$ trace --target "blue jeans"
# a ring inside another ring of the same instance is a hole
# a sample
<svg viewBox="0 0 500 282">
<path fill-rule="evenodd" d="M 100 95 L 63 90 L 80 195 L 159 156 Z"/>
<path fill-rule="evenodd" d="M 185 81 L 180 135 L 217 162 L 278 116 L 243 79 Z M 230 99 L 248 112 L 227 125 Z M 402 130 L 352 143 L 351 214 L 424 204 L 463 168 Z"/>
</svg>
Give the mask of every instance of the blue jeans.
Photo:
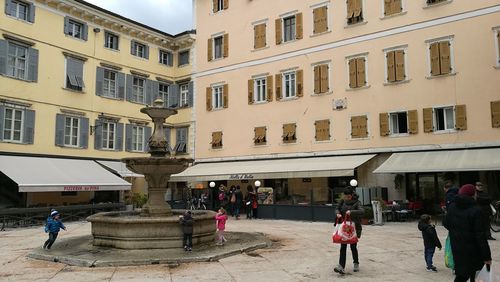
<svg viewBox="0 0 500 282">
<path fill-rule="evenodd" d="M 424 256 L 427 267 L 428 268 L 434 267 L 433 266 L 433 256 L 435 252 L 435 247 L 430 247 L 432 248 L 425 248 L 424 251 Z"/>
</svg>

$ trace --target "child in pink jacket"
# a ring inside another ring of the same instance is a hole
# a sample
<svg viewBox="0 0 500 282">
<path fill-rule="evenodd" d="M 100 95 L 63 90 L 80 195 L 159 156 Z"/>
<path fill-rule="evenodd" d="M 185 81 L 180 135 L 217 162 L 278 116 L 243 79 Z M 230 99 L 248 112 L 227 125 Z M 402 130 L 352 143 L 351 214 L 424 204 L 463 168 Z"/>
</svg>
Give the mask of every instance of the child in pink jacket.
<svg viewBox="0 0 500 282">
<path fill-rule="evenodd" d="M 227 241 L 224 235 L 225 226 L 227 219 L 226 211 L 221 207 L 215 217 L 216 221 L 217 231 L 217 241 L 216 245 L 222 245 Z"/>
</svg>

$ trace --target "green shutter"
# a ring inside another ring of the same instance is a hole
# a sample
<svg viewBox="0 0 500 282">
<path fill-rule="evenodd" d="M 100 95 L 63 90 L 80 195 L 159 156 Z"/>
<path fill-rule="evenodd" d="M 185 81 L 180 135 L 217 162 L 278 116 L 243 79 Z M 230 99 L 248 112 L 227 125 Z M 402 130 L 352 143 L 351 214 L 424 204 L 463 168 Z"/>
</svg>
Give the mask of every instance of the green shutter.
<svg viewBox="0 0 500 282">
<path fill-rule="evenodd" d="M 103 134 L 103 121 L 99 119 L 97 119 L 96 121 L 95 119 L 94 132 L 94 149 L 99 150 L 102 148 Z"/>
<path fill-rule="evenodd" d="M 37 49 L 29 48 L 28 51 L 28 81 L 31 81 L 36 82 L 38 77 L 38 61 L 39 53 Z"/>
<path fill-rule="evenodd" d="M 0 74 L 1 74 L 5 75 L 7 72 L 7 62 L 8 42 L 5 40 L 0 40 Z M 8 2 L 9 2 L 9 0 L 5 1 Z"/>
<path fill-rule="evenodd" d="M 34 143 L 34 139 L 35 119 L 35 111 L 26 109 L 24 112 L 24 119 L 23 132 L 24 130 L 23 138 L 22 142 L 25 144 L 32 144 Z M 0 130 L 0 134 L 3 133 Z"/>
<path fill-rule="evenodd" d="M 152 132 L 152 128 L 150 127 L 144 127 L 144 133 L 143 137 L 144 137 L 143 141 L 144 147 L 144 151 L 147 152 L 149 151 L 149 139 L 151 138 Z"/>
<path fill-rule="evenodd" d="M 120 72 L 117 72 L 117 97 L 122 100 L 125 98 L 125 91 L 126 85 L 125 78 L 125 74 Z M 103 75 L 102 78 L 103 80 Z"/>
<path fill-rule="evenodd" d="M 80 147 L 86 149 L 88 148 L 89 130 L 89 119 L 87 118 L 80 118 L 80 133 L 79 131 L 80 137 Z"/>
<path fill-rule="evenodd" d="M 126 100 L 128 101 L 132 101 L 133 99 L 133 76 L 128 74 L 126 76 Z"/>
<path fill-rule="evenodd" d="M 126 124 L 125 127 L 125 150 L 128 152 L 132 151 L 132 131 L 133 125 L 131 124 Z"/>
<path fill-rule="evenodd" d="M 123 151 L 123 136 L 124 124 L 122 123 L 117 123 L 116 126 L 116 138 L 115 151 Z"/>
<path fill-rule="evenodd" d="M 194 89 L 194 85 L 193 81 L 190 81 L 188 84 L 188 105 L 189 107 L 193 107 L 194 105 L 194 95 L 193 97 Z"/>
<path fill-rule="evenodd" d="M 1 105 L 0 106 L 0 141 L 4 140 L 3 139 L 4 120 L 5 116 L 5 106 Z"/>
<path fill-rule="evenodd" d="M 62 114 L 56 114 L 56 119 L 55 138 L 55 145 L 58 146 L 64 146 L 64 128 L 65 116 Z"/>
</svg>

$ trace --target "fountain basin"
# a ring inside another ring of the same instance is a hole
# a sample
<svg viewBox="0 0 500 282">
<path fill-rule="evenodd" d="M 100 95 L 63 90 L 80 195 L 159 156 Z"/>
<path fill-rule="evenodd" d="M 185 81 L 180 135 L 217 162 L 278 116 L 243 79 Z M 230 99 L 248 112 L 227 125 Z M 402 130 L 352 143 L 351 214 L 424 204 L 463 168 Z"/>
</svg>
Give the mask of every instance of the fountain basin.
<svg viewBox="0 0 500 282">
<path fill-rule="evenodd" d="M 173 215 L 166 217 L 142 217 L 138 211 L 126 212 L 113 212 L 99 213 L 86 218 L 92 225 L 93 245 L 98 246 L 125 249 L 159 249 L 182 248 L 182 227 L 179 222 L 179 216 L 184 214 L 185 210 L 172 210 Z M 213 242 L 216 229 L 214 218 L 216 213 L 212 211 L 191 211 L 194 219 L 193 245 L 198 245 L 206 243 Z"/>
</svg>

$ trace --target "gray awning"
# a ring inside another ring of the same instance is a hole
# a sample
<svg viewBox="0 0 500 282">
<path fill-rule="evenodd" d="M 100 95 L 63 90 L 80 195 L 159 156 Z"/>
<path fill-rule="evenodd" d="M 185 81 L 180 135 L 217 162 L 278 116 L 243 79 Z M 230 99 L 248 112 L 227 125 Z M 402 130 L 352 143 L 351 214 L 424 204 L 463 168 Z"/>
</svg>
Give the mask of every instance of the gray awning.
<svg viewBox="0 0 500 282">
<path fill-rule="evenodd" d="M 193 166 L 181 173 L 172 176 L 170 180 L 174 182 L 191 181 L 207 181 L 226 180 L 249 179 L 263 179 L 296 178 L 331 177 L 354 176 L 354 169 L 374 157 L 374 153 L 369 155 L 338 156 L 330 157 L 298 158 L 288 159 L 264 160 L 242 161 L 211 163 L 201 163 Z"/>
<path fill-rule="evenodd" d="M 114 161 L 96 161 L 100 164 L 110 169 L 121 176 L 122 177 L 144 177 L 143 175 L 134 173 L 127 168 L 125 163 Z"/>
<path fill-rule="evenodd" d="M 473 149 L 461 150 L 439 151 L 396 153 L 392 154 L 385 162 L 374 171 L 374 173 L 396 173 L 419 172 L 436 172 L 459 171 L 487 171 L 500 170 L 500 148 L 495 148 L 491 149 Z"/>
<path fill-rule="evenodd" d="M 83 160 L 67 159 L 9 156 L 0 156 L 0 171 L 19 185 L 19 192 L 51 192 L 74 191 L 99 191 L 130 190 L 132 185 L 119 177 L 108 171 L 92 160 Z"/>
</svg>

